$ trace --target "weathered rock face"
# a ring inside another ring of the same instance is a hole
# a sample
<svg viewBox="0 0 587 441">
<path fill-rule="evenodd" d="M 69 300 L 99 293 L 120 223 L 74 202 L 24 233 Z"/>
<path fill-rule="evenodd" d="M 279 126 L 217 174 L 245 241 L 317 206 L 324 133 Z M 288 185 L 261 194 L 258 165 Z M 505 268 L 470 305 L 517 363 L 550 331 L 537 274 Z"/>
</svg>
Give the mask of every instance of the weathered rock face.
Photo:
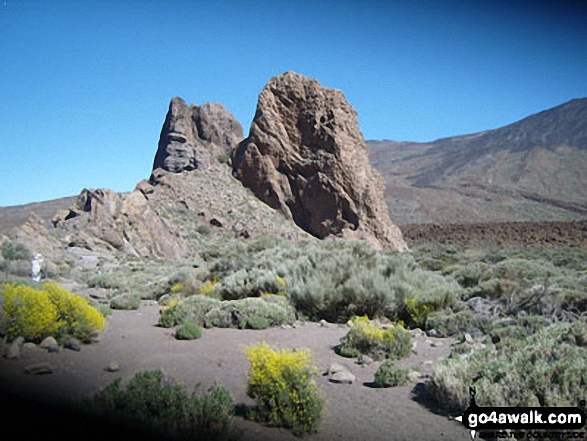
<svg viewBox="0 0 587 441">
<path fill-rule="evenodd" d="M 360 130 L 356 112 L 339 90 L 321 87 L 318 81 L 292 72 L 288 72 L 270 80 L 261 93 L 249 135 L 235 150 L 233 161 L 233 174 L 260 199 L 272 207 L 279 210 L 305 230 L 317 237 L 324 238 L 330 235 L 369 240 L 373 244 L 386 249 L 407 250 L 406 245 L 398 228 L 391 222 L 383 196 L 384 186 L 383 179 L 371 168 L 367 148 Z"/>
<path fill-rule="evenodd" d="M 176 97 L 172 99 L 169 108 L 161 133 L 157 152 L 154 160 L 153 169 L 161 168 L 168 171 L 177 173 L 186 170 L 194 170 L 215 160 L 216 155 L 223 153 L 230 155 L 239 142 L 243 139 L 242 127 L 233 115 L 226 110 L 222 105 L 215 103 L 206 103 L 199 107 L 193 104 L 188 106 L 184 100 Z"/>
<path fill-rule="evenodd" d="M 77 202 L 70 210 L 57 213 L 53 220 L 54 227 L 66 229 L 71 232 L 66 239 L 69 246 L 76 246 L 93 250 L 99 250 L 120 251 L 142 257 L 161 257 L 178 258 L 183 257 L 188 253 L 185 243 L 173 233 L 152 208 L 143 192 L 137 190 L 125 195 L 106 189 L 89 190 L 85 188 L 79 196 Z"/>
</svg>

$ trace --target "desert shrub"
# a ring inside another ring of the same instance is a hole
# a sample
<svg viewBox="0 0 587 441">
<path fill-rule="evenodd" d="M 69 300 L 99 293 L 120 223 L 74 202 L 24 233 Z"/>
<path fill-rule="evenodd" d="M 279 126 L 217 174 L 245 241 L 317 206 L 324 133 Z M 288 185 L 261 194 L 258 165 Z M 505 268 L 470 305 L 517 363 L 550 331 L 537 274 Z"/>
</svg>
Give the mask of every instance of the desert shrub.
<svg viewBox="0 0 587 441">
<path fill-rule="evenodd" d="M 51 303 L 56 307 L 57 313 L 57 322 L 59 326 L 58 334 L 54 337 L 64 339 L 69 336 L 73 336 L 85 342 L 91 341 L 91 337 L 95 335 L 97 331 L 103 330 L 105 326 L 105 321 L 104 314 L 89 303 L 87 299 L 72 293 L 54 284 L 44 284 L 44 290 L 48 293 Z"/>
<path fill-rule="evenodd" d="M 220 300 L 222 299 L 222 295 L 217 288 L 218 282 L 221 281 L 217 278 L 213 278 L 208 280 L 207 280 L 200 286 L 199 290 L 199 294 L 211 297 Z"/>
<path fill-rule="evenodd" d="M 123 284 L 119 278 L 115 275 L 110 273 L 103 273 L 94 276 L 88 280 L 87 285 L 91 288 L 97 287 L 105 289 L 119 289 L 123 287 Z"/>
<path fill-rule="evenodd" d="M 221 164 L 228 164 L 230 161 L 230 156 L 224 153 L 223 153 L 216 155 L 216 160 Z"/>
<path fill-rule="evenodd" d="M 196 229 L 197 233 L 198 233 L 203 236 L 208 236 L 211 234 L 211 230 L 209 226 L 205 225 L 199 225 Z"/>
<path fill-rule="evenodd" d="M 454 356 L 441 362 L 435 369 L 428 389 L 442 406 L 450 411 L 459 412 L 468 407 L 469 387 L 474 385 L 476 392 L 476 401 L 479 406 L 509 407 L 558 406 L 576 406 L 578 401 L 587 398 L 585 386 L 587 385 L 587 348 L 576 345 L 576 340 L 568 338 L 569 334 L 585 333 L 585 320 L 572 324 L 552 324 L 527 337 L 514 336 L 502 339 L 499 345 Z"/>
<path fill-rule="evenodd" d="M 175 338 L 179 340 L 192 340 L 199 339 L 202 334 L 202 328 L 198 325 L 192 321 L 187 321 L 179 327 L 175 334 Z"/>
<path fill-rule="evenodd" d="M 107 305 L 102 304 L 95 301 L 91 301 L 93 302 L 89 303 L 105 317 L 110 316 L 112 313 L 112 309 Z"/>
<path fill-rule="evenodd" d="M 208 393 L 200 396 L 194 391 L 189 395 L 181 386 L 170 379 L 166 379 L 160 370 L 138 372 L 124 389 L 119 378 L 93 396 L 93 409 L 113 418 L 130 422 L 155 431 L 166 437 L 175 436 L 196 439 L 226 439 L 232 436 L 230 427 L 234 413 L 234 404 L 230 393 L 225 389 L 215 384 L 208 389 Z"/>
<path fill-rule="evenodd" d="M 584 318 L 573 323 L 569 328 L 566 333 L 562 333 L 560 340 L 565 341 L 572 345 L 587 348 L 587 328 L 586 323 L 587 319 Z"/>
<path fill-rule="evenodd" d="M 315 369 L 310 366 L 310 353 L 306 350 L 274 350 L 265 343 L 246 348 L 246 355 L 251 365 L 248 375 L 247 394 L 257 402 L 256 418 L 260 421 L 269 423 L 273 425 L 290 429 L 299 436 L 316 432 L 321 419 L 322 412 L 324 408 L 324 401 L 311 377 L 315 374 Z"/>
<path fill-rule="evenodd" d="M 556 274 L 556 271 L 552 264 L 548 262 L 535 260 L 536 261 L 519 258 L 508 258 L 494 265 L 491 271 L 494 277 L 516 281 L 540 279 Z"/>
<path fill-rule="evenodd" d="M 374 381 L 375 385 L 379 387 L 393 387 L 406 385 L 408 382 L 407 373 L 406 369 L 396 365 L 396 363 L 392 360 L 385 360 L 379 367 L 375 374 Z"/>
<path fill-rule="evenodd" d="M 224 300 L 233 300 L 242 299 L 248 297 L 257 297 L 268 293 L 275 294 L 283 291 L 286 286 L 285 280 L 272 271 L 265 269 L 255 268 L 249 269 L 241 269 L 225 277 L 218 285 L 218 291 Z"/>
<path fill-rule="evenodd" d="M 204 314 L 204 326 L 207 328 L 211 328 L 215 327 L 222 328 L 228 328 L 232 326 L 233 322 L 232 315 L 230 311 L 219 307 L 214 307 Z"/>
<path fill-rule="evenodd" d="M 292 286 L 289 297 L 297 311 L 314 320 L 326 319 L 331 322 L 345 322 L 354 315 L 368 314 L 373 315 L 385 315 L 386 308 L 393 304 L 389 286 L 389 277 L 384 274 L 386 268 L 382 265 L 378 267 L 377 256 L 360 245 L 350 244 L 334 247 L 339 243 L 334 241 L 325 245 L 308 247 L 302 255 L 290 265 L 289 275 L 292 280 Z"/>
<path fill-rule="evenodd" d="M 30 277 L 32 273 L 31 261 L 19 260 L 5 260 L 0 262 L 0 271 L 4 272 L 7 275 L 16 276 L 14 277 L 21 278 Z"/>
<path fill-rule="evenodd" d="M 256 239 L 247 246 L 235 246 L 212 258 L 208 278 L 221 280 L 214 286 L 214 295 L 219 291 L 223 299 L 238 299 L 246 297 L 257 297 L 267 293 L 286 295 L 300 316 L 313 320 L 325 319 L 330 322 L 347 322 L 353 315 L 385 316 L 393 320 L 401 319 L 410 324 L 415 323 L 422 324 L 429 312 L 449 305 L 461 295 L 461 288 L 453 279 L 421 269 L 412 257 L 405 254 L 376 252 L 367 243 L 339 240 L 304 242 L 295 246 L 281 238 L 270 236 L 263 236 Z M 406 310 L 405 301 L 408 297 L 413 299 Z"/>
<path fill-rule="evenodd" d="M 465 288 L 469 288 L 478 285 L 487 271 L 489 270 L 490 266 L 487 264 L 480 262 L 474 262 L 463 267 L 457 271 L 453 274 L 455 278 L 460 285 Z"/>
<path fill-rule="evenodd" d="M 256 237 L 248 246 L 248 250 L 251 252 L 258 252 L 270 249 L 282 248 L 286 248 L 290 246 L 289 242 L 287 240 L 280 236 L 263 234 Z"/>
<path fill-rule="evenodd" d="M 105 325 L 105 318 L 82 297 L 71 293 L 55 285 L 45 284 L 40 290 L 26 285 L 17 285 L 7 284 L 2 287 L 1 295 L 3 306 L 4 331 L 9 340 L 21 336 L 30 341 L 39 341 L 48 336 L 63 338 L 67 336 L 73 336 L 85 341 L 89 340 L 93 333 L 103 330 Z"/>
<path fill-rule="evenodd" d="M 500 340 L 513 339 L 517 339 L 519 340 L 527 338 L 544 328 L 552 324 L 552 320 L 543 316 L 537 315 L 521 315 L 516 318 L 508 317 L 492 321 L 484 330 L 485 333 L 494 337 L 499 337 Z"/>
<path fill-rule="evenodd" d="M 468 309 L 467 309 L 453 313 L 448 313 L 444 311 L 439 311 L 429 314 L 426 319 L 425 328 L 427 330 L 435 329 L 440 335 L 448 336 L 463 332 L 467 332 L 473 324 L 473 313 Z"/>
<path fill-rule="evenodd" d="M 341 343 L 338 348 L 338 352 L 342 355 L 348 357 L 356 357 L 361 354 L 368 355 L 377 360 L 386 358 L 391 359 L 397 359 L 405 357 L 409 354 L 411 347 L 411 337 L 409 331 L 405 330 L 400 324 L 383 326 L 371 320 L 366 316 L 362 317 L 356 317 L 352 322 L 352 326 L 348 333 L 342 338 Z"/>
<path fill-rule="evenodd" d="M 202 295 L 197 295 L 179 301 L 174 305 L 165 309 L 160 316 L 160 324 L 165 327 L 170 327 L 184 323 L 189 320 L 193 321 L 200 326 L 211 327 L 232 327 L 242 329 L 264 329 L 271 326 L 278 326 L 282 324 L 291 324 L 295 319 L 295 310 L 290 306 L 285 298 L 281 296 L 266 295 L 259 298 L 247 298 L 229 301 L 221 301 Z"/>
<path fill-rule="evenodd" d="M 170 277 L 167 282 L 168 290 L 167 292 L 173 294 L 180 294 L 186 297 L 200 293 L 202 284 L 198 277 L 197 272 L 192 269 L 191 271 L 184 269 L 177 272 Z"/>
<path fill-rule="evenodd" d="M 137 310 L 140 306 L 141 300 L 139 296 L 134 294 L 127 293 L 123 293 L 115 296 L 110 301 L 110 308 L 114 309 L 125 310 Z"/>
<path fill-rule="evenodd" d="M 430 313 L 452 306 L 462 295 L 462 289 L 452 279 L 417 268 L 407 268 L 393 276 L 390 281 L 390 288 L 393 292 L 396 307 L 394 313 L 390 318 L 403 321 L 407 326 L 413 328 L 418 327 L 423 328 Z"/>
<path fill-rule="evenodd" d="M 1 248 L 3 258 L 9 261 L 30 261 L 32 255 L 30 250 L 27 245 L 19 242 L 13 241 L 4 241 Z"/>
<path fill-rule="evenodd" d="M 506 292 L 513 292 L 520 286 L 511 283 L 506 280 L 500 280 L 496 278 L 490 278 L 482 281 L 477 285 L 466 289 L 463 298 L 482 297 L 482 298 L 495 299 L 499 298 Z"/>
<path fill-rule="evenodd" d="M 415 251 L 414 255 L 416 260 L 423 269 L 433 271 L 443 271 L 450 266 L 458 263 L 457 250 L 453 247 L 433 246 L 435 247 L 418 247 Z"/>
<path fill-rule="evenodd" d="M 276 296 L 265 296 L 261 298 L 248 298 L 232 301 L 225 301 L 221 303 L 221 309 L 231 315 L 231 327 L 235 327 L 241 329 L 264 329 L 273 326 L 278 326 L 284 324 L 292 324 L 295 320 L 295 311 L 288 305 L 287 300 L 277 296 L 278 300 L 273 300 Z"/>
<path fill-rule="evenodd" d="M 174 304 L 162 311 L 159 321 L 160 325 L 167 328 L 182 324 L 188 321 L 192 321 L 200 326 L 204 325 L 204 318 L 206 313 L 214 307 L 218 307 L 221 301 L 202 295 L 196 295 L 179 300 Z"/>
</svg>

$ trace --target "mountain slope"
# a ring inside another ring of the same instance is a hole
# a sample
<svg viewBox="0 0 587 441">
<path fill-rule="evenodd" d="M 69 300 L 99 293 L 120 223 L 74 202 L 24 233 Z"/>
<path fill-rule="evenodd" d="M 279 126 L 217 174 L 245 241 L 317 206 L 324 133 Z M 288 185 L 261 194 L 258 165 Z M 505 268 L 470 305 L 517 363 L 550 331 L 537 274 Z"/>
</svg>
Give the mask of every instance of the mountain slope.
<svg viewBox="0 0 587 441">
<path fill-rule="evenodd" d="M 417 143 L 385 141 L 369 141 L 372 163 L 387 180 L 386 200 L 393 209 L 394 221 L 400 224 L 434 222 L 438 223 L 567 220 L 587 217 L 587 113 L 587 98 L 575 100 L 531 116 L 502 128 L 469 135 L 441 139 L 430 143 Z"/>
</svg>

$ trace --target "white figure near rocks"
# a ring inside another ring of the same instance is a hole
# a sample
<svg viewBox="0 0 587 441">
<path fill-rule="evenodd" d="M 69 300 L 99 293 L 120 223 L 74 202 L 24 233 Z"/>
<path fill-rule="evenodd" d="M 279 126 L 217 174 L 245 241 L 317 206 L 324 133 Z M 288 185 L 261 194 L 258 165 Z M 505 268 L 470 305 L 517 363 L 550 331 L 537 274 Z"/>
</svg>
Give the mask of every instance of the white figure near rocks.
<svg viewBox="0 0 587 441">
<path fill-rule="evenodd" d="M 44 264 L 44 260 L 41 254 L 37 253 L 36 253 L 32 261 L 32 279 L 36 282 L 40 282 L 41 278 L 43 274 Z"/>
</svg>

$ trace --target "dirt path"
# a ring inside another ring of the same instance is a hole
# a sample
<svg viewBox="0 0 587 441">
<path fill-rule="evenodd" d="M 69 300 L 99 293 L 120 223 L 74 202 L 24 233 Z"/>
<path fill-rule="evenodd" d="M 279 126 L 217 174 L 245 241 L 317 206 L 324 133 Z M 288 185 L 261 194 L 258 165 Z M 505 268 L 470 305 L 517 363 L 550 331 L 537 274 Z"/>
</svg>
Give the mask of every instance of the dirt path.
<svg viewBox="0 0 587 441">
<path fill-rule="evenodd" d="M 318 434 L 306 438 L 310 440 L 467 440 L 469 435 L 462 425 L 432 412 L 416 398 L 419 387 L 414 385 L 384 389 L 370 388 L 377 366 L 359 366 L 351 360 L 337 356 L 332 349 L 349 329 L 333 325 L 325 327 L 310 323 L 295 329 L 274 328 L 261 331 L 224 329 L 205 330 L 201 339 L 193 341 L 179 341 L 174 339 L 171 330 L 156 327 L 160 308 L 156 306 L 143 306 L 139 311 L 115 311 L 109 319 L 109 325 L 100 342 L 92 345 L 84 346 L 81 352 L 64 350 L 57 354 L 50 354 L 39 348 L 24 349 L 20 360 L 0 359 L 0 386 L 5 393 L 27 396 L 56 403 L 88 397 L 118 377 L 127 382 L 137 371 L 162 368 L 165 373 L 190 387 L 199 382 L 204 388 L 216 381 L 230 390 L 236 403 L 254 404 L 246 395 L 246 376 L 249 365 L 243 351 L 244 346 L 263 341 L 280 348 L 310 348 L 313 352 L 313 360 L 318 369 L 317 384 L 327 399 L 327 412 Z M 400 363 L 409 366 L 420 366 L 423 371 L 431 370 L 430 361 L 435 362 L 448 354 L 450 341 L 436 338 L 433 343 L 421 336 L 417 341 L 417 353 Z M 235 426 L 244 430 L 243 440 L 278 440 L 297 439 L 286 430 L 267 427 L 235 417 Z M 356 378 L 352 385 L 331 384 L 322 374 L 328 364 L 335 361 L 341 362 L 349 366 Z M 23 373 L 25 366 L 41 362 L 48 362 L 55 368 L 52 374 L 34 376 Z M 109 373 L 104 369 L 113 360 L 121 366 L 117 373 Z"/>
</svg>

